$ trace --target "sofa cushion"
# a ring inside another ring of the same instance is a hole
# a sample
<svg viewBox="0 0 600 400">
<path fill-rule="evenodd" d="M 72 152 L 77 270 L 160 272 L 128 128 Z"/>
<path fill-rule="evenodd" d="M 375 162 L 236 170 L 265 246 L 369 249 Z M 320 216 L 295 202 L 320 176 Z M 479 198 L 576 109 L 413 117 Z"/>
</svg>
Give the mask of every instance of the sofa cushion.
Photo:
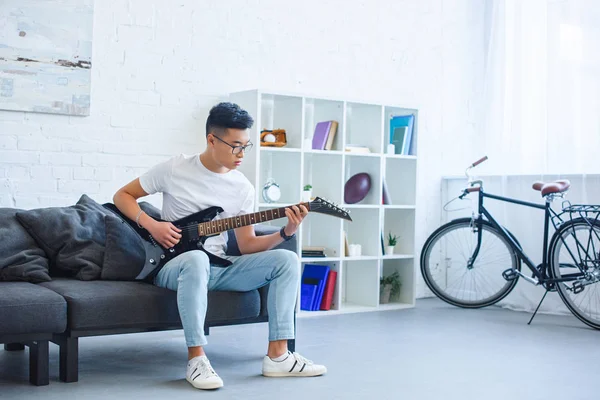
<svg viewBox="0 0 600 400">
<path fill-rule="evenodd" d="M 36 243 L 26 230 L 19 222 L 16 217 L 16 213 L 23 210 L 11 208 L 0 208 L 0 281 L 26 281 L 35 283 L 52 280 L 48 273 L 49 263 L 45 253 Z"/>
<path fill-rule="evenodd" d="M 100 205 L 86 195 L 82 195 L 76 205 L 65 207 L 50 207 L 17 212 L 17 218 L 44 251 L 50 260 L 50 276 L 69 276 L 84 280 L 100 279 L 105 245 L 105 232 L 104 219 L 105 215 L 113 215 L 110 211 Z"/>
<path fill-rule="evenodd" d="M 180 326 L 176 292 L 150 284 L 141 282 L 107 281 L 81 281 L 72 279 L 58 278 L 52 281 L 40 284 L 64 296 L 69 306 L 68 327 L 75 330 L 87 330 L 121 328 L 144 328 L 172 326 Z M 257 290 L 247 292 L 209 292 L 207 322 L 214 322 L 247 319 L 257 317 L 260 311 L 260 298 Z"/>
<path fill-rule="evenodd" d="M 0 335 L 7 334 L 50 333 L 61 333 L 66 329 L 67 319 L 67 304 L 64 298 L 55 292 L 36 284 L 25 282 L 0 282 Z"/>
</svg>

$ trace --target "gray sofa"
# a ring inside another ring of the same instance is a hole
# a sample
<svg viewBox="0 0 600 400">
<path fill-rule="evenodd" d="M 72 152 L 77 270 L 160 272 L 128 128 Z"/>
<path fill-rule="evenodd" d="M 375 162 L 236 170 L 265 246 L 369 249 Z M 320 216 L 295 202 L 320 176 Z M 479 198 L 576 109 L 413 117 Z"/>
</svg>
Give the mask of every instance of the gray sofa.
<svg viewBox="0 0 600 400">
<path fill-rule="evenodd" d="M 100 280 L 82 280 L 71 277 L 51 276 L 51 280 L 36 283 L 26 282 L 6 282 L 7 278 L 2 276 L 2 257 L 0 257 L 0 340 L 6 351 L 19 351 L 28 346 L 30 350 L 30 382 L 35 385 L 46 385 L 49 381 L 48 360 L 49 342 L 59 345 L 59 376 L 63 382 L 78 382 L 78 343 L 80 338 L 94 336 L 169 330 L 182 328 L 178 313 L 176 293 L 144 282 Z M 208 335 L 210 327 L 238 324 L 255 323 L 268 321 L 266 305 L 268 286 L 248 292 L 209 292 L 208 307 L 205 330 Z M 236 237 L 232 232 L 229 236 L 228 254 L 239 255 Z M 257 235 L 275 232 L 276 228 L 264 225 L 255 225 Z M 293 239 L 277 247 L 296 251 L 296 243 Z M 7 226 L 6 209 L 0 209 L 0 226 Z M 288 344 L 292 351 L 295 346 L 295 340 L 290 340 Z M 36 246 L 28 241 L 27 246 Z M 4 233 L 0 228 L 0 236 Z M 52 264 L 49 269 L 52 273 Z"/>
</svg>

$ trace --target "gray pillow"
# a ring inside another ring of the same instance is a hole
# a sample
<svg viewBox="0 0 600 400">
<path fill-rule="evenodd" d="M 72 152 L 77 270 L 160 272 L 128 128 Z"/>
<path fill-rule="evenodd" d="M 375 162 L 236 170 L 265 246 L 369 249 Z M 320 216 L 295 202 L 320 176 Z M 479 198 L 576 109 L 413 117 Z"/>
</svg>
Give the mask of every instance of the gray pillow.
<svg viewBox="0 0 600 400">
<path fill-rule="evenodd" d="M 52 281 L 48 271 L 49 267 L 49 263 L 45 253 L 19 222 L 16 217 L 16 213 L 23 210 L 11 208 L 0 208 L 0 281 L 24 281 L 35 283 Z"/>
<path fill-rule="evenodd" d="M 111 214 L 111 212 L 84 194 L 75 205 L 67 207 L 55 207 L 35 209 L 18 212 L 16 215 L 19 221 L 44 251 L 50 260 L 50 276 L 63 276 L 74 277 L 81 280 L 92 280 L 100 278 L 105 248 L 105 231 L 104 216 Z"/>
<path fill-rule="evenodd" d="M 145 262 L 145 250 L 142 243 L 142 239 L 128 223 L 124 222 L 121 218 L 114 216 L 105 216 L 106 245 L 101 276 L 102 280 L 134 280 L 142 270 Z"/>
</svg>

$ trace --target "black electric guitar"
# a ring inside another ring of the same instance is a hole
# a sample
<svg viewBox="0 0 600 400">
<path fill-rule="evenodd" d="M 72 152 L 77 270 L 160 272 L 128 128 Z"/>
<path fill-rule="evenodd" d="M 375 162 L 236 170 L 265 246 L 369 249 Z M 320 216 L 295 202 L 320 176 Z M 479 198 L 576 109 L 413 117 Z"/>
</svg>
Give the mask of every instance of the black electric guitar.
<svg viewBox="0 0 600 400">
<path fill-rule="evenodd" d="M 208 237 L 214 236 L 228 230 L 286 217 L 285 212 L 286 207 L 270 209 L 254 213 L 214 220 L 217 215 L 224 211 L 221 207 L 214 206 L 181 219 L 170 222 L 181 230 L 182 238 L 173 248 L 165 249 L 159 244 L 146 229 L 138 227 L 137 223 L 126 217 L 114 204 L 106 204 L 106 206 L 116 213 L 136 231 L 142 238 L 146 253 L 145 263 L 136 280 L 148 280 L 154 277 L 167 262 L 180 254 L 192 250 L 203 250 L 208 256 L 211 264 L 226 267 L 231 265 L 231 261 L 219 257 L 204 249 L 204 243 Z M 315 212 L 333 216 L 347 220 L 352 221 L 347 211 L 324 199 L 317 197 L 313 200 L 303 204 L 311 212 Z"/>
</svg>

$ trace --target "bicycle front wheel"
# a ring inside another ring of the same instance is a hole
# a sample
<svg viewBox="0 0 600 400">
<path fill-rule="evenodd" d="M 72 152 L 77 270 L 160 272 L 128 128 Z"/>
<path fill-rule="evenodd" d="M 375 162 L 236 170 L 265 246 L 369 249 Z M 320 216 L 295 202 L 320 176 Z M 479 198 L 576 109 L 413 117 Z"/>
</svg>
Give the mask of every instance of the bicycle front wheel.
<svg viewBox="0 0 600 400">
<path fill-rule="evenodd" d="M 487 220 L 481 223 L 482 237 L 480 250 L 471 267 L 468 266 L 470 259 L 473 255 L 478 242 L 478 231 L 471 224 L 471 218 L 465 218 L 452 221 L 440 227 L 429 237 L 424 246 L 421 255 L 421 272 L 425 282 L 431 291 L 437 296 L 448 303 L 457 306 L 467 308 L 478 308 L 491 305 L 499 301 L 508 295 L 517 283 L 518 278 L 507 282 L 502 276 L 502 272 L 510 268 L 520 271 L 521 267 L 521 260 L 505 238 Z"/>
<path fill-rule="evenodd" d="M 567 222 L 556 231 L 552 239 L 549 251 L 550 268 L 553 278 L 557 280 L 556 288 L 564 303 L 576 317 L 586 324 L 596 329 L 600 329 L 600 222 L 579 218 Z"/>
</svg>

